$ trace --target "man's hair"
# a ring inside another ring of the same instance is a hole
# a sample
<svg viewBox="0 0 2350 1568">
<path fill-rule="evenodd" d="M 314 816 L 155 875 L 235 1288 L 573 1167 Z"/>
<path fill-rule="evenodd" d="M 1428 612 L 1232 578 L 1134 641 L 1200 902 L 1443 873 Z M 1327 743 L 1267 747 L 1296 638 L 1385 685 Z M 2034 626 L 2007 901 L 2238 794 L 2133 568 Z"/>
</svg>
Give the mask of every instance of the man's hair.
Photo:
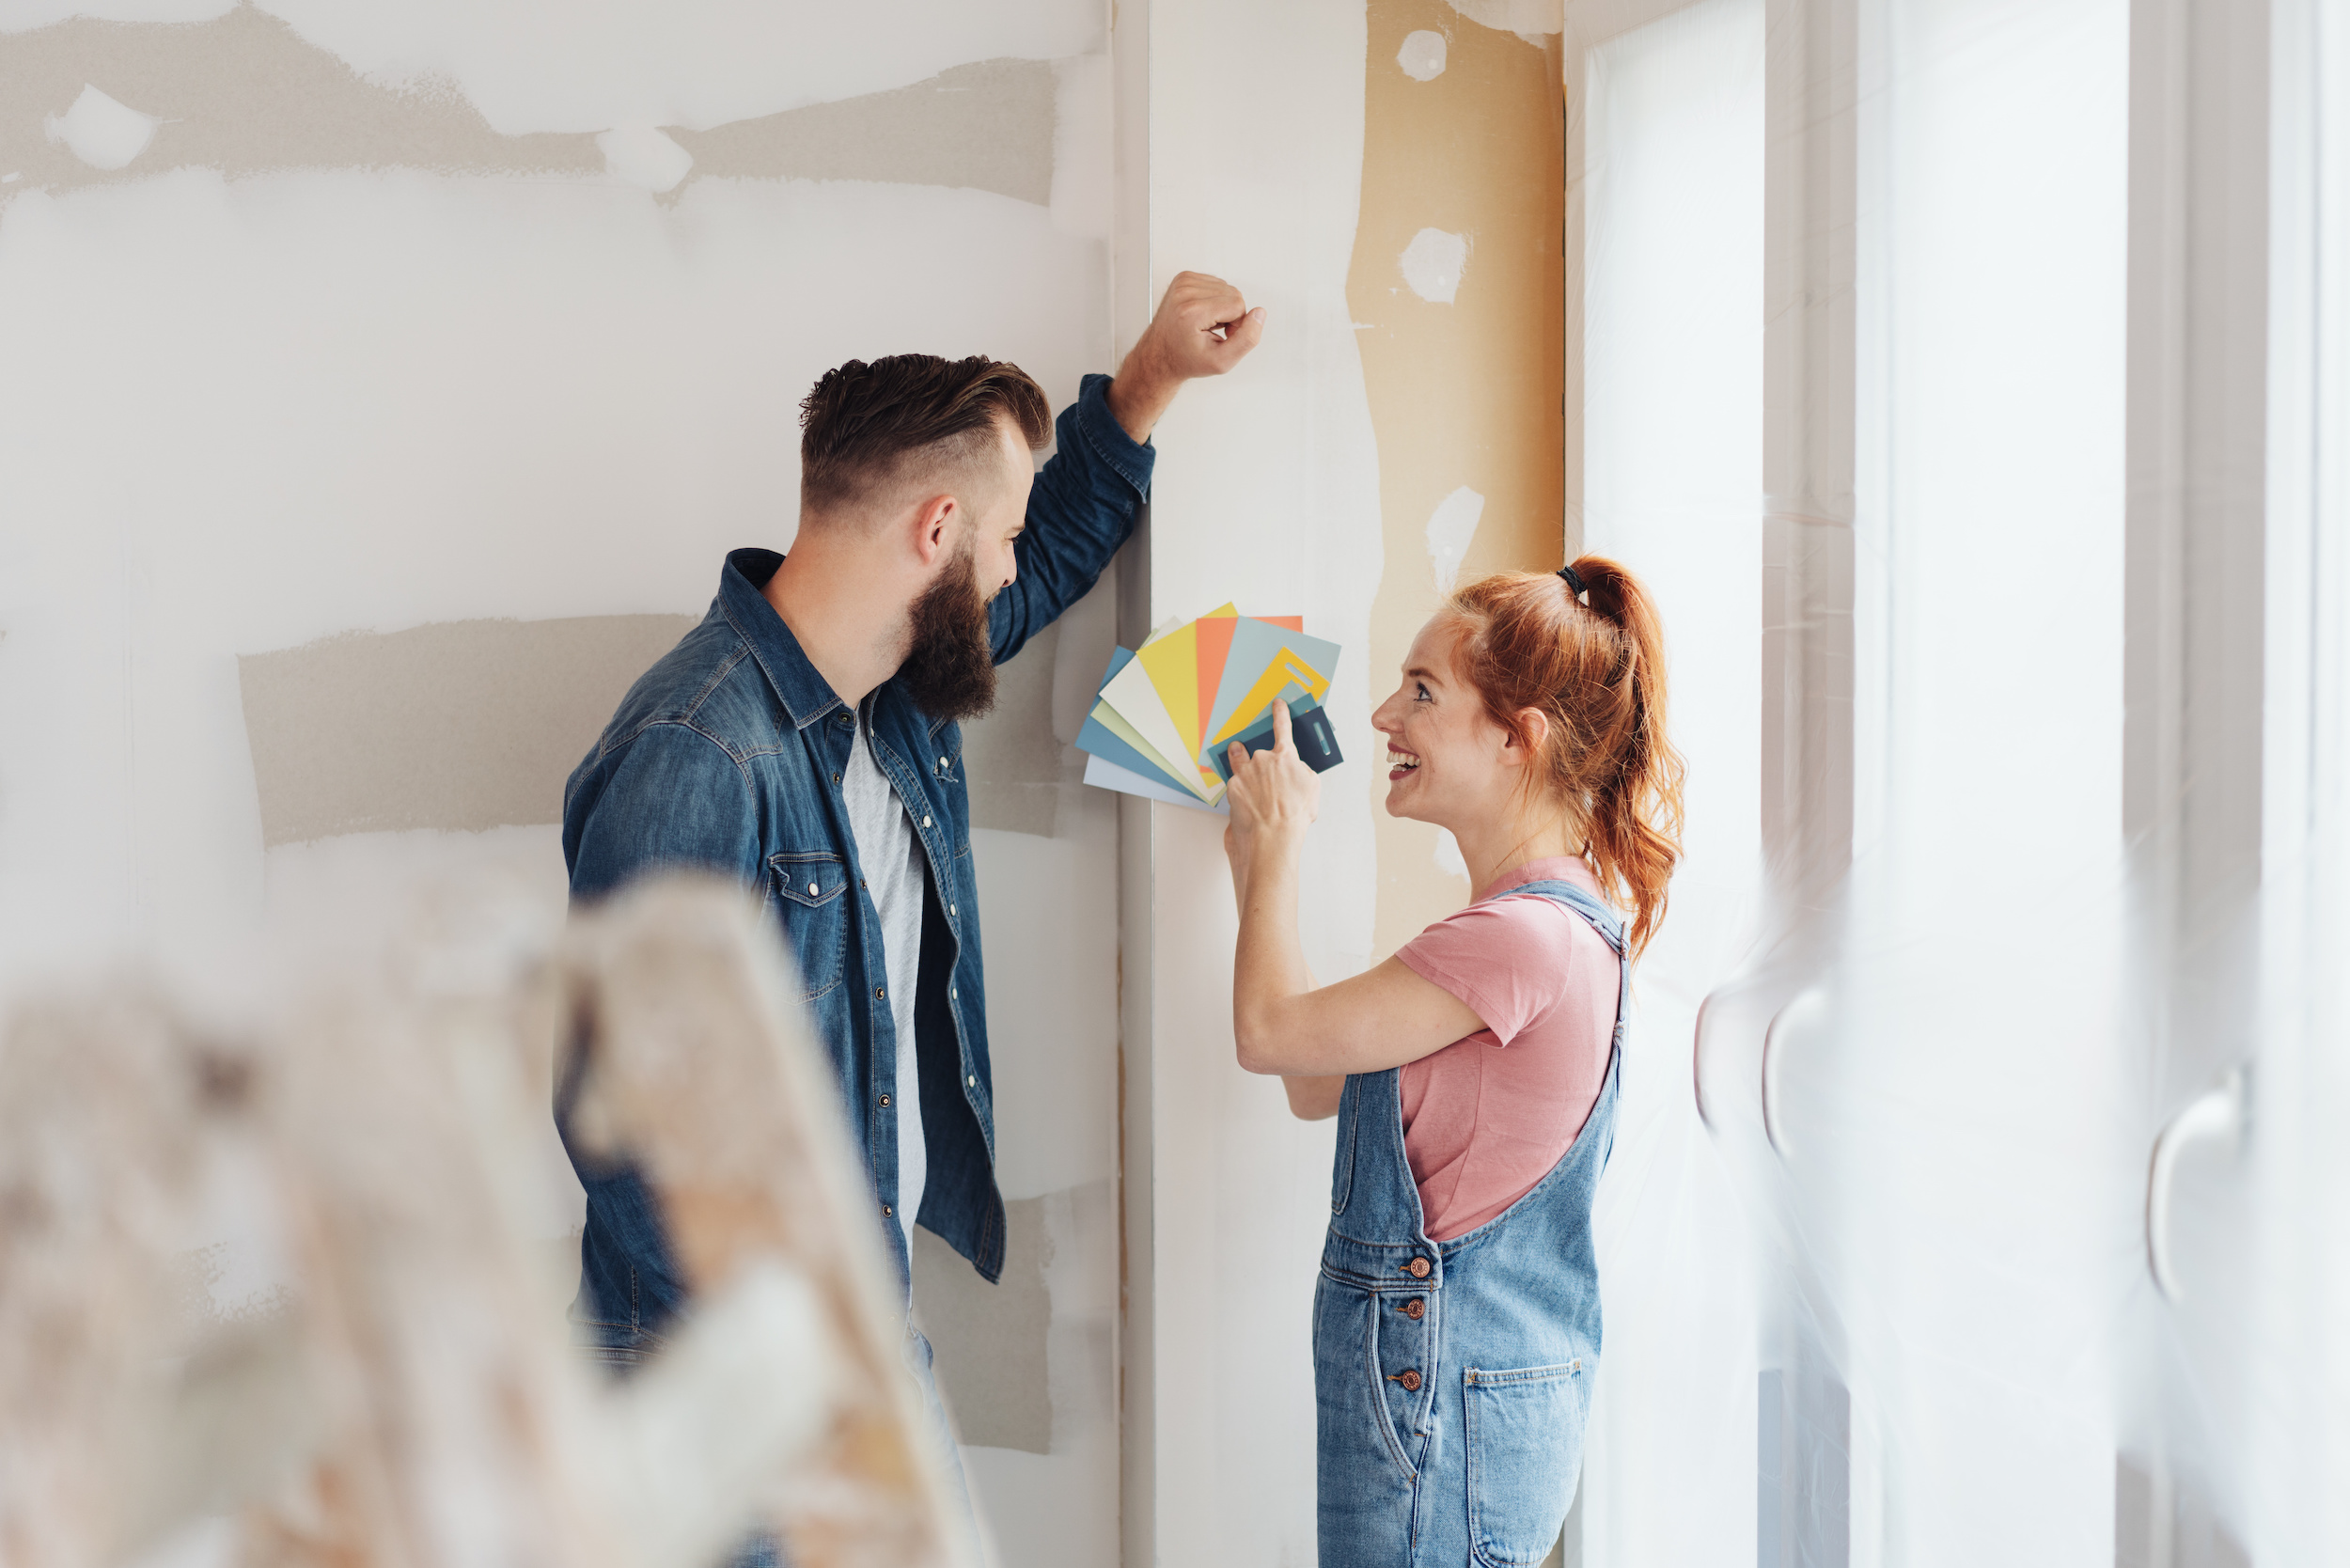
<svg viewBox="0 0 2350 1568">
<path fill-rule="evenodd" d="M 1009 419 L 1032 450 L 1042 448 L 1050 435 L 1050 407 L 1039 384 L 1016 366 L 979 355 L 952 361 L 926 354 L 899 354 L 870 362 L 852 360 L 823 374 L 802 403 L 802 514 L 853 508 L 884 485 L 986 463 L 995 451 L 997 420 Z"/>
</svg>

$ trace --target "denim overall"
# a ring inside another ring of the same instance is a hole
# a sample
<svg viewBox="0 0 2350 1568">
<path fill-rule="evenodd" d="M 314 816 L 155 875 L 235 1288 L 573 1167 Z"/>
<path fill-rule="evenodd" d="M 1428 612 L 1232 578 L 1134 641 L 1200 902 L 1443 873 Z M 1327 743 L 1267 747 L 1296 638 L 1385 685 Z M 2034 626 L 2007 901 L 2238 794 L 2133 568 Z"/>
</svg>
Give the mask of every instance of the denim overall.
<svg viewBox="0 0 2350 1568">
<path fill-rule="evenodd" d="M 1600 902 L 1569 882 L 1522 884 L 1503 896 L 1546 897 L 1590 922 L 1620 958 L 1620 996 L 1604 1084 L 1574 1144 L 1543 1179 L 1502 1214 L 1464 1236 L 1431 1243 L 1404 1147 L 1397 1070 L 1348 1077 L 1340 1104 L 1329 1227 L 1314 1306 L 1320 1568 L 1512 1568 L 1541 1563 L 1558 1539 L 1578 1480 L 1588 1409 L 1601 1345 L 1601 1306 L 1590 1218 L 1594 1187 L 1611 1150 L 1629 971 L 1621 920 Z"/>
</svg>

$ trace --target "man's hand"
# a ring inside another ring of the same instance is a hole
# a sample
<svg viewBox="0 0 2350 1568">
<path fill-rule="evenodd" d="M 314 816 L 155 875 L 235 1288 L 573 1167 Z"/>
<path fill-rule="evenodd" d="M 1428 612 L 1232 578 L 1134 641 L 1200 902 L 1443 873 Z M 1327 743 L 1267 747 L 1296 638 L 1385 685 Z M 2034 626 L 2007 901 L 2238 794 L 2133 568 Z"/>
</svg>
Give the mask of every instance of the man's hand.
<svg viewBox="0 0 2350 1568">
<path fill-rule="evenodd" d="M 1266 310 L 1247 307 L 1241 292 L 1224 280 L 1186 271 L 1174 277 L 1153 319 L 1119 370 L 1107 397 L 1112 413 L 1135 442 L 1145 441 L 1185 380 L 1226 373 L 1250 353 L 1262 337 Z"/>
</svg>

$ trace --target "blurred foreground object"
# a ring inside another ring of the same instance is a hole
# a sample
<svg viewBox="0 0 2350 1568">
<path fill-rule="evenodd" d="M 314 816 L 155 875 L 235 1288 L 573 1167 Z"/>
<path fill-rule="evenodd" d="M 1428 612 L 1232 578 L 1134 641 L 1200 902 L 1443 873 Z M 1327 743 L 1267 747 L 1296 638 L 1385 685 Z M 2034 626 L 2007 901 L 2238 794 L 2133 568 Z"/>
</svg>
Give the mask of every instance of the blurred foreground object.
<svg viewBox="0 0 2350 1568">
<path fill-rule="evenodd" d="M 228 1518 L 230 1561 L 359 1568 L 542 1563 L 592 1568 L 709 1568 L 761 1524 L 777 1529 L 803 1568 L 959 1564 L 936 1464 L 899 1350 L 903 1329 L 828 1076 L 786 991 L 774 933 L 731 886 L 682 878 L 643 886 L 561 931 L 492 899 L 449 898 L 372 973 L 324 984 L 269 1027 L 214 1035 L 152 991 L 121 984 L 23 1009 L 0 1044 L 0 1560 L 10 1568 L 111 1568 L 212 1518 Z M 666 1203 L 698 1307 L 658 1358 L 617 1387 L 567 1345 L 526 1231 L 547 1065 L 558 1027 L 583 1056 L 582 1124 L 605 1151 L 639 1161 Z M 289 1284 L 278 1310 L 227 1322 L 176 1309 L 189 1248 L 226 1223 L 274 1260 Z"/>
</svg>

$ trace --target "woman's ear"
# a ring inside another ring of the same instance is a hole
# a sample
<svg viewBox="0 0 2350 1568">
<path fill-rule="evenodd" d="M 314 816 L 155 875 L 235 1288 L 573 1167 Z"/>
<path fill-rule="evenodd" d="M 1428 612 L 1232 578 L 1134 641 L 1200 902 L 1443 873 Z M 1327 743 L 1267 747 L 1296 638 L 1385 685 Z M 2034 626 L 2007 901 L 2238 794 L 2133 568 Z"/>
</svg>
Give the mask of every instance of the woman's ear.
<svg viewBox="0 0 2350 1568">
<path fill-rule="evenodd" d="M 1547 738 L 1548 721 L 1546 714 L 1539 708 L 1524 708 L 1516 713 L 1521 729 L 1519 732 L 1505 731 L 1504 759 L 1512 765 L 1526 765 L 1541 755 Z"/>
</svg>

